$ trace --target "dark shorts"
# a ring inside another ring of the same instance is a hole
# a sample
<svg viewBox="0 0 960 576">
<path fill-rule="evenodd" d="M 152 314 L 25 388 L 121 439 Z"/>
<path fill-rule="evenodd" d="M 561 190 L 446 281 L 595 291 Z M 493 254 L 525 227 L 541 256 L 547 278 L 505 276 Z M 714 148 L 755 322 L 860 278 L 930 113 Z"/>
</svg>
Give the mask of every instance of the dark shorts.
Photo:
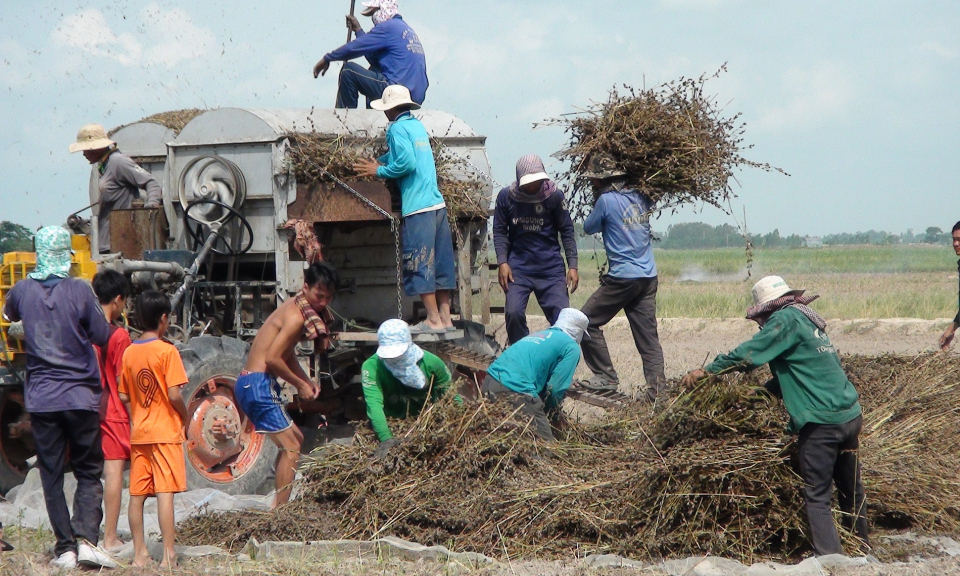
<svg viewBox="0 0 960 576">
<path fill-rule="evenodd" d="M 405 293 L 409 296 L 433 293 L 439 290 L 455 290 L 457 286 L 454 254 L 451 233 L 447 216 L 447 208 L 410 215 L 403 218 L 403 282 Z"/>
<path fill-rule="evenodd" d="M 264 433 L 276 433 L 281 432 L 291 427 L 293 423 L 283 406 L 281 399 L 281 387 L 275 378 L 268 373 L 241 373 L 237 380 L 235 390 L 235 397 L 239 406 L 253 423 L 257 432 Z"/>
</svg>

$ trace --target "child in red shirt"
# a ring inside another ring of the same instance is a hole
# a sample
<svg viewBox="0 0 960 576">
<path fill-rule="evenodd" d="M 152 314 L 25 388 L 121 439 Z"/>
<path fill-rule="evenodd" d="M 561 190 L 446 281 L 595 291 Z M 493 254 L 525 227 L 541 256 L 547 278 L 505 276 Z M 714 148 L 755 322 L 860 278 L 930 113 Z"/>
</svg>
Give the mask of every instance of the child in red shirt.
<svg viewBox="0 0 960 576">
<path fill-rule="evenodd" d="M 182 443 L 185 439 L 184 424 L 187 419 L 187 409 L 181 394 L 181 388 L 188 380 L 179 352 L 173 345 L 161 339 L 169 326 L 170 302 L 166 295 L 157 291 L 146 291 L 138 297 L 136 305 L 137 316 L 146 330 L 125 352 L 119 390 L 121 400 L 129 407 L 131 418 L 131 461 L 129 518 L 134 544 L 134 566 L 145 567 L 151 560 L 145 543 L 143 511 L 147 496 L 156 496 L 164 554 L 161 568 L 176 568 L 174 505 L 174 493 L 186 491 L 186 470 Z"/>
<path fill-rule="evenodd" d="M 114 270 L 104 270 L 94 276 L 92 284 L 107 321 L 111 324 L 109 341 L 105 347 L 95 346 L 98 352 L 103 390 L 101 398 L 101 441 L 104 457 L 104 476 L 105 484 L 103 501 L 105 521 L 103 547 L 108 550 L 120 547 L 124 544 L 117 536 L 117 526 L 122 500 L 124 467 L 130 459 L 130 425 L 128 413 L 119 397 L 118 386 L 124 350 L 132 343 L 126 330 L 113 324 L 122 316 L 130 290 L 128 281 L 124 275 Z"/>
</svg>

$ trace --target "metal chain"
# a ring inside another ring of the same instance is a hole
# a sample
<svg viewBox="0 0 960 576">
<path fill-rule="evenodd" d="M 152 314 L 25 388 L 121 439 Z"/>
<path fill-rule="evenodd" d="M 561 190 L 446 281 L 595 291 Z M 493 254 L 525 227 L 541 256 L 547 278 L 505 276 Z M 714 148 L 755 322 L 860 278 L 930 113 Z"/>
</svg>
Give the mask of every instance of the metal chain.
<svg viewBox="0 0 960 576">
<path fill-rule="evenodd" d="M 391 225 L 391 230 L 394 236 L 396 267 L 397 303 L 397 318 L 402 319 L 402 280 L 400 226 L 400 220 L 354 189 L 338 177 L 304 156 L 308 163 L 335 182 L 339 186 L 351 193 L 367 205 L 388 219 Z"/>
</svg>

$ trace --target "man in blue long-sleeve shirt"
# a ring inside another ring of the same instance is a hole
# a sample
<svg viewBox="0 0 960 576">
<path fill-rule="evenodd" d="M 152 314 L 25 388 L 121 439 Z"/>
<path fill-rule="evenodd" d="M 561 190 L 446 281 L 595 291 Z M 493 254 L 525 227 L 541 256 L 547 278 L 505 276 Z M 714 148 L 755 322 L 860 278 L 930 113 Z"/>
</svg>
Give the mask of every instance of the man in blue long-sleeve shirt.
<svg viewBox="0 0 960 576">
<path fill-rule="evenodd" d="M 648 398 L 653 402 L 665 383 L 663 352 L 658 338 L 656 312 L 657 274 L 650 237 L 649 215 L 654 205 L 649 197 L 628 187 L 626 175 L 608 155 L 595 154 L 583 176 L 590 178 L 597 200 L 593 211 L 584 222 L 584 231 L 588 234 L 601 233 L 610 267 L 609 273 L 601 277 L 601 285 L 581 309 L 590 320 L 588 332 L 591 338 L 583 347 L 584 360 L 595 375 L 583 385 L 595 389 L 616 390 L 619 386 L 619 379 L 611 359 L 601 328 L 623 309 L 627 317 L 635 343 L 642 360 Z"/>
<path fill-rule="evenodd" d="M 436 168 L 429 135 L 421 122 L 411 115 L 411 111 L 420 107 L 411 100 L 409 91 L 402 85 L 391 85 L 384 91 L 382 99 L 371 102 L 373 108 L 384 112 L 390 122 L 386 135 L 388 153 L 378 159 L 362 159 L 353 167 L 360 178 L 373 177 L 396 181 L 401 191 L 401 211 L 403 219 L 403 285 L 407 296 L 419 295 L 427 312 L 427 319 L 410 328 L 412 333 L 441 333 L 454 329 L 450 314 L 450 291 L 457 288 L 452 239 L 445 203 L 438 187 Z"/>
<path fill-rule="evenodd" d="M 505 317 L 508 340 L 511 345 L 529 334 L 525 314 L 530 292 L 534 292 L 540 306 L 551 325 L 555 322 L 560 311 L 569 306 L 568 290 L 575 291 L 579 281 L 577 251 L 574 226 L 564 201 L 564 195 L 546 173 L 541 159 L 536 155 L 526 155 L 519 159 L 516 168 L 517 180 L 498 194 L 494 216 L 493 231 L 499 269 L 499 282 L 506 296 Z M 569 271 L 565 268 L 558 235 L 562 241 Z"/>
<path fill-rule="evenodd" d="M 427 76 L 424 50 L 416 33 L 399 15 L 396 0 L 371 0 L 362 4 L 367 8 L 362 14 L 372 18 L 375 26 L 365 34 L 355 16 L 347 16 L 347 26 L 358 35 L 356 39 L 325 55 L 314 67 L 314 77 L 325 75 L 332 61 L 344 61 L 339 80 L 336 108 L 358 108 L 359 93 L 365 95 L 368 109 L 372 100 L 379 99 L 387 86 L 397 84 L 407 87 L 415 103 L 422 104 L 429 84 Z M 364 57 L 371 63 L 369 70 L 347 60 Z"/>
<path fill-rule="evenodd" d="M 537 435 L 548 442 L 554 440 L 551 423 L 558 426 L 562 421 L 560 407 L 566 392 L 570 386 L 580 358 L 580 344 L 585 335 L 588 319 L 581 311 L 567 307 L 560 312 L 554 326 L 526 337 L 510 347 L 490 366 L 481 388 L 482 393 L 489 399 L 504 398 L 532 419 L 532 424 Z"/>
</svg>

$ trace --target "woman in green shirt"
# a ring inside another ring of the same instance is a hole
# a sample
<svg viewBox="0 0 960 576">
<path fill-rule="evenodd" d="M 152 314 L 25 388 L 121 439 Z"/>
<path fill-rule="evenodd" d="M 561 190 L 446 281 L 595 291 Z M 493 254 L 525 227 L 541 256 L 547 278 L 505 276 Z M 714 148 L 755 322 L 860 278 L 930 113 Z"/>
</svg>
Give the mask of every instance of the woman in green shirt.
<svg viewBox="0 0 960 576">
<path fill-rule="evenodd" d="M 703 369 L 691 370 L 682 381 L 687 388 L 708 375 L 732 371 L 749 371 L 769 362 L 773 378 L 766 388 L 783 400 L 791 420 L 789 430 L 799 434 L 798 444 L 801 476 L 805 482 L 804 496 L 814 549 L 817 555 L 842 554 L 843 550 L 831 511 L 832 484 L 836 484 L 839 504 L 848 525 L 866 544 L 868 535 L 864 490 L 860 477 L 859 454 L 859 433 L 862 427 L 861 408 L 856 391 L 844 372 L 838 355 L 827 335 L 825 320 L 806 305 L 819 296 L 803 296 L 804 290 L 792 290 L 780 276 L 767 276 L 753 286 L 754 305 L 747 310 L 747 318 L 757 322 L 761 329 L 754 337 L 727 354 L 720 355 Z"/>
<path fill-rule="evenodd" d="M 444 362 L 435 355 L 422 349 L 413 342 L 408 324 L 402 320 L 392 319 L 384 322 L 378 330 L 378 350 L 362 365 L 362 385 L 368 417 L 380 443 L 374 456 L 378 458 L 385 456 L 392 447 L 400 443 L 399 439 L 394 438 L 387 423 L 387 417 L 402 418 L 418 415 L 428 400 L 435 401 L 446 393 L 450 387 L 451 375 Z"/>
</svg>

